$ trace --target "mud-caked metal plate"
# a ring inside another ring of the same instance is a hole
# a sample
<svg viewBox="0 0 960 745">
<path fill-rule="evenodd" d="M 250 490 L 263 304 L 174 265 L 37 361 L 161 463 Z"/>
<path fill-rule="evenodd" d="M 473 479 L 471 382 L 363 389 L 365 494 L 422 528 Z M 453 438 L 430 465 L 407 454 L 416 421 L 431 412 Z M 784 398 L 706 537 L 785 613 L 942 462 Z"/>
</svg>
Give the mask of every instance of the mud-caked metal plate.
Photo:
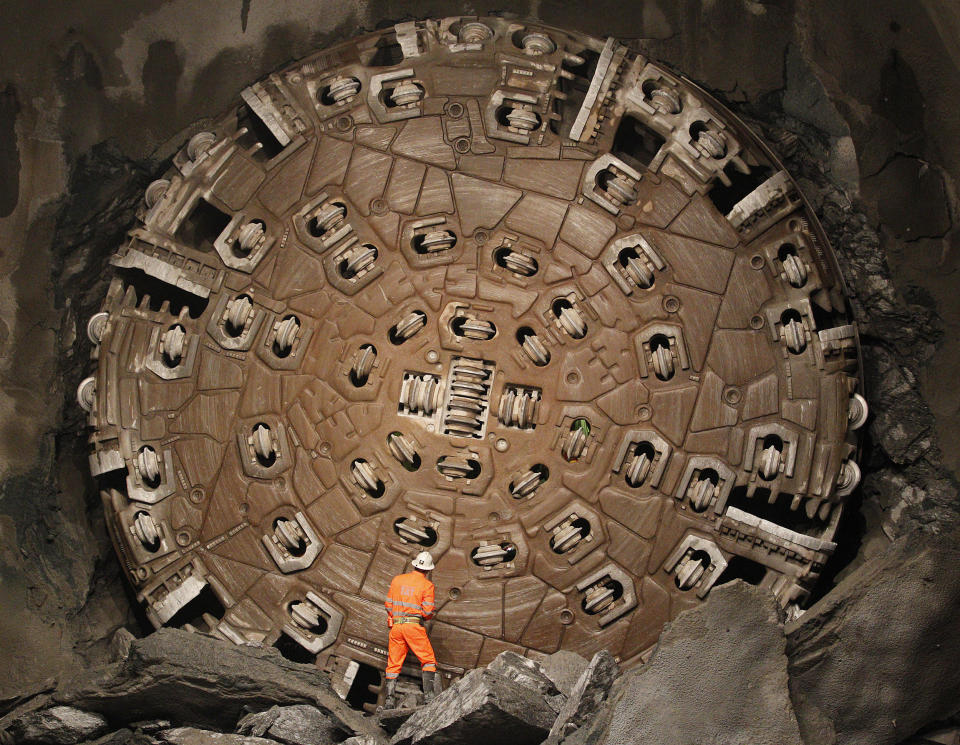
<svg viewBox="0 0 960 745">
<path fill-rule="evenodd" d="M 385 595 L 390 579 L 424 548 L 434 553 L 438 611 L 430 632 L 443 672 L 456 676 L 509 648 L 530 655 L 568 649 L 588 656 L 605 647 L 629 666 L 643 660 L 665 622 L 735 576 L 769 588 L 796 614 L 830 554 L 843 503 L 858 481 L 855 431 L 867 415 L 858 388 L 859 352 L 835 259 L 794 183 L 766 148 L 728 112 L 691 83 L 614 41 L 496 18 L 454 18 L 400 25 L 319 52 L 244 90 L 237 107 L 185 144 L 166 177 L 148 188 L 138 225 L 112 261 L 116 273 L 92 330 L 97 370 L 78 395 L 90 412 L 92 470 L 101 482 L 113 542 L 153 623 L 190 624 L 233 641 L 279 644 L 349 677 L 386 661 Z"/>
</svg>

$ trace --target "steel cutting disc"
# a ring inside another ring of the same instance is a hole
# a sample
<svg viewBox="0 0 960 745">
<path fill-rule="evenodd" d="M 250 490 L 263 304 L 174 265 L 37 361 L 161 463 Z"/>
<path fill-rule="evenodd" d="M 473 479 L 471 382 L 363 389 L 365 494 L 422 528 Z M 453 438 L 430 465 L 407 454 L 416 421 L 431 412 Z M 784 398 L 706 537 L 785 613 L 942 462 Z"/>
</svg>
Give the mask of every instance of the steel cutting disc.
<svg viewBox="0 0 960 745">
<path fill-rule="evenodd" d="M 386 662 L 385 591 L 420 550 L 432 551 L 439 612 L 429 631 L 444 674 L 453 678 L 509 649 L 532 656 L 565 648 L 587 656 L 606 647 L 627 666 L 643 661 L 664 623 L 734 577 L 769 588 L 796 615 L 830 554 L 845 498 L 858 484 L 855 431 L 867 414 L 858 390 L 859 350 L 835 259 L 815 218 L 778 160 L 733 115 L 690 82 L 615 40 L 496 18 L 449 18 L 398 25 L 316 53 L 246 88 L 236 106 L 184 145 L 166 176 L 148 188 L 138 222 L 111 261 L 114 274 L 102 312 L 89 325 L 98 370 L 78 391 L 89 413 L 92 471 L 99 481 L 116 550 L 153 624 L 188 625 L 235 642 L 271 644 L 332 671 L 336 690 L 363 703 L 356 687 Z"/>
</svg>

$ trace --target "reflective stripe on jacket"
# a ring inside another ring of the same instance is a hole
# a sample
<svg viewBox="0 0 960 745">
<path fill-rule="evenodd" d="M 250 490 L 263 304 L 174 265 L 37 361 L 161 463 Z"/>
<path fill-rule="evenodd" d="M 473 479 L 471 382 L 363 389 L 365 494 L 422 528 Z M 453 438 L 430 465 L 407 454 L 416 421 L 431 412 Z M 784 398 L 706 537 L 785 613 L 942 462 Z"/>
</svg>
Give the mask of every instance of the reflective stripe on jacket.
<svg viewBox="0 0 960 745">
<path fill-rule="evenodd" d="M 435 608 L 434 603 L 435 586 L 423 573 L 416 571 L 395 576 L 391 583 L 385 603 L 388 617 L 388 626 L 392 626 L 394 616 L 417 616 L 425 620 L 433 617 Z"/>
</svg>

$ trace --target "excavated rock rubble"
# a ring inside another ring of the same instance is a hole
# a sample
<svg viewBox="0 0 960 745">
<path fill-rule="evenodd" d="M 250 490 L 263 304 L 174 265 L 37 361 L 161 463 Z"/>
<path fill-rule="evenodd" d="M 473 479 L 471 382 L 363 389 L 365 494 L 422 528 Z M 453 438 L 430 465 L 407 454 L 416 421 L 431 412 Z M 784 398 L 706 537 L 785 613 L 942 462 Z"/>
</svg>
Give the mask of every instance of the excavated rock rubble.
<svg viewBox="0 0 960 745">
<path fill-rule="evenodd" d="M 413 709 L 398 730 L 382 728 L 391 715 L 362 716 L 335 696 L 326 675 L 313 666 L 289 662 L 272 649 L 233 645 L 195 633 L 169 629 L 116 645 L 122 656 L 107 666 L 91 669 L 24 703 L 0 719 L 3 742 L 60 745 L 168 745 L 244 744 L 326 745 L 345 741 L 357 745 L 444 745 L 498 742 L 561 745 L 687 744 L 708 736 L 714 745 L 820 745 L 895 745 L 929 722 L 946 722 L 958 709 L 960 643 L 953 611 L 960 603 L 960 544 L 956 532 L 924 542 L 909 538 L 898 540 L 881 558 L 857 570 L 801 618 L 786 625 L 772 595 L 738 580 L 718 588 L 703 605 L 685 612 L 666 627 L 648 664 L 623 674 L 607 652 L 599 652 L 589 663 L 563 651 L 536 661 L 505 651 L 485 668 L 471 671 L 427 705 Z M 571 687 L 569 671 L 582 670 Z M 863 696 L 868 680 L 873 695 Z"/>
</svg>

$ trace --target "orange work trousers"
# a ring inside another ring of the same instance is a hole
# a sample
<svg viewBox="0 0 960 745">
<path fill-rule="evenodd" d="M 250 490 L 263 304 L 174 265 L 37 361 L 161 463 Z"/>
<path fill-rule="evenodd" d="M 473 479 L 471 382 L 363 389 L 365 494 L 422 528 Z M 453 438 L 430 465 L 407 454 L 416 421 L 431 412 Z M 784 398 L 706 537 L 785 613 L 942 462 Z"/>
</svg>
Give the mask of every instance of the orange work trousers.
<svg viewBox="0 0 960 745">
<path fill-rule="evenodd" d="M 424 671 L 436 671 L 436 657 L 426 631 L 421 624 L 415 623 L 393 624 L 389 634 L 388 657 L 386 672 L 386 679 L 397 679 L 409 649 L 416 655 L 420 662 Z"/>
</svg>

